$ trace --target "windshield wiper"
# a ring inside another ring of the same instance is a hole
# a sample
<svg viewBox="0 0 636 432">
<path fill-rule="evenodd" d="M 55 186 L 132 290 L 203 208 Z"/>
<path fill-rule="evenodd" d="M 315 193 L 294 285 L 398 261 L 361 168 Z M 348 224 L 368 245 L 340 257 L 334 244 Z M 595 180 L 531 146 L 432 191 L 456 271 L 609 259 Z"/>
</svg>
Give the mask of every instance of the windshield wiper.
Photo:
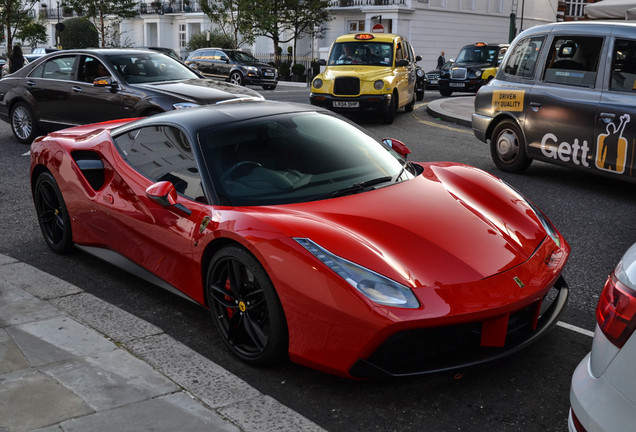
<svg viewBox="0 0 636 432">
<path fill-rule="evenodd" d="M 387 182 L 392 180 L 392 176 L 385 176 L 360 182 L 338 190 L 331 192 L 318 198 L 321 199 L 332 198 L 361 192 L 375 185 L 382 183 Z"/>
</svg>

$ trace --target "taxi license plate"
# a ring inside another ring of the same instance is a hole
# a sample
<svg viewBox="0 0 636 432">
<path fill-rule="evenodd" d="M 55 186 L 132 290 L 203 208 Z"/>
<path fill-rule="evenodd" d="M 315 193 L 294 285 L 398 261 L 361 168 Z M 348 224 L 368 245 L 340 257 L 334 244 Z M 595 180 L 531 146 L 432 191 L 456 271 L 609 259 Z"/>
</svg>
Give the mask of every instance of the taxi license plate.
<svg viewBox="0 0 636 432">
<path fill-rule="evenodd" d="M 462 88 L 466 85 L 463 83 L 456 83 L 450 82 L 449 85 L 451 87 L 455 87 Z"/>
<path fill-rule="evenodd" d="M 338 108 L 358 108 L 359 106 L 359 102 L 357 101 L 334 101 L 333 103 L 333 107 Z"/>
<path fill-rule="evenodd" d="M 274 73 L 270 72 L 264 72 L 264 76 L 274 76 Z"/>
</svg>

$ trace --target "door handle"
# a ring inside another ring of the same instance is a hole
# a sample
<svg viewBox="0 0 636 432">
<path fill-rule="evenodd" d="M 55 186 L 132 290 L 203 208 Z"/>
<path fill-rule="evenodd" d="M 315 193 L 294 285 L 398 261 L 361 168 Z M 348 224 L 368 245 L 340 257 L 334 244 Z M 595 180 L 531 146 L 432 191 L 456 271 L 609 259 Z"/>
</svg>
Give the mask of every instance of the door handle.
<svg viewBox="0 0 636 432">
<path fill-rule="evenodd" d="M 82 88 L 77 86 L 73 86 L 72 89 L 73 92 L 76 93 L 82 93 Z"/>
<path fill-rule="evenodd" d="M 599 115 L 602 121 L 608 124 L 612 122 L 614 120 L 615 116 L 615 114 L 613 113 L 605 113 L 601 112 Z"/>
<path fill-rule="evenodd" d="M 541 108 L 542 104 L 537 102 L 530 102 L 530 106 L 533 112 L 539 112 L 537 111 Z"/>
<path fill-rule="evenodd" d="M 26 84 L 28 85 L 26 86 L 33 87 L 37 84 L 32 80 L 28 80 Z"/>
</svg>

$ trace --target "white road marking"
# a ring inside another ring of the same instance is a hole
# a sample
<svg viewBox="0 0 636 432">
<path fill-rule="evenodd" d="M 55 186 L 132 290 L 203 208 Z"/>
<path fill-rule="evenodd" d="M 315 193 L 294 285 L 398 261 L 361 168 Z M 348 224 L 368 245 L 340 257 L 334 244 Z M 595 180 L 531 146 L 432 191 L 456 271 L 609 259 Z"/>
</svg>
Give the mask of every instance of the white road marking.
<svg viewBox="0 0 636 432">
<path fill-rule="evenodd" d="M 575 332 L 591 337 L 595 336 L 594 335 L 594 332 L 585 329 L 569 324 L 559 321 L 556 325 Z"/>
</svg>

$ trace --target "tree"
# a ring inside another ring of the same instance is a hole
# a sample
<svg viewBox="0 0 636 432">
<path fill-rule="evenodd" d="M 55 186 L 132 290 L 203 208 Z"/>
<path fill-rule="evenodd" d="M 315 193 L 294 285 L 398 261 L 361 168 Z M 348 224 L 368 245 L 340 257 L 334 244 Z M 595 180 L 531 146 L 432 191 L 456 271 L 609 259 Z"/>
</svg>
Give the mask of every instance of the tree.
<svg viewBox="0 0 636 432">
<path fill-rule="evenodd" d="M 210 32 L 209 37 L 207 33 L 197 33 L 192 35 L 187 43 L 186 48 L 189 51 L 193 51 L 200 48 L 212 47 L 223 48 L 234 48 L 233 38 L 217 30 Z"/>
<path fill-rule="evenodd" d="M 292 30 L 294 36 L 293 41 L 293 62 L 296 63 L 296 54 L 297 40 L 303 35 L 307 35 L 311 37 L 322 37 L 324 30 L 320 25 L 332 19 L 329 8 L 330 0 L 291 0 L 297 2 L 296 6 L 291 8 L 288 12 L 288 17 L 290 21 Z"/>
<path fill-rule="evenodd" d="M 16 38 L 20 39 L 27 42 L 32 48 L 37 46 L 39 44 L 44 44 L 48 42 L 47 32 L 45 26 L 38 22 L 32 21 L 21 28 L 16 34 Z"/>
<path fill-rule="evenodd" d="M 211 22 L 215 24 L 219 27 L 220 31 L 233 41 L 233 46 L 228 48 L 237 48 L 246 43 L 251 43 L 255 39 L 253 23 L 247 19 L 249 16 L 248 9 L 250 6 L 250 0 L 200 0 L 200 6 L 202 11 L 210 18 Z"/>
<path fill-rule="evenodd" d="M 102 48 L 108 46 L 108 30 L 106 27 L 106 16 L 113 15 L 120 18 L 130 18 L 135 17 L 138 13 L 136 8 L 138 4 L 136 0 L 67 0 L 67 3 L 79 14 L 90 19 L 98 30 Z"/>
<path fill-rule="evenodd" d="M 0 0 L 0 18 L 6 33 L 7 53 L 10 56 L 13 45 L 13 41 L 18 31 L 30 23 L 33 22 L 32 13 L 36 0 Z"/>
<path fill-rule="evenodd" d="M 60 45 L 65 49 L 72 49 L 96 47 L 99 43 L 99 37 L 98 32 L 93 23 L 84 18 L 71 18 L 63 21 L 65 29 L 61 32 L 57 33 L 60 41 Z"/>
</svg>

